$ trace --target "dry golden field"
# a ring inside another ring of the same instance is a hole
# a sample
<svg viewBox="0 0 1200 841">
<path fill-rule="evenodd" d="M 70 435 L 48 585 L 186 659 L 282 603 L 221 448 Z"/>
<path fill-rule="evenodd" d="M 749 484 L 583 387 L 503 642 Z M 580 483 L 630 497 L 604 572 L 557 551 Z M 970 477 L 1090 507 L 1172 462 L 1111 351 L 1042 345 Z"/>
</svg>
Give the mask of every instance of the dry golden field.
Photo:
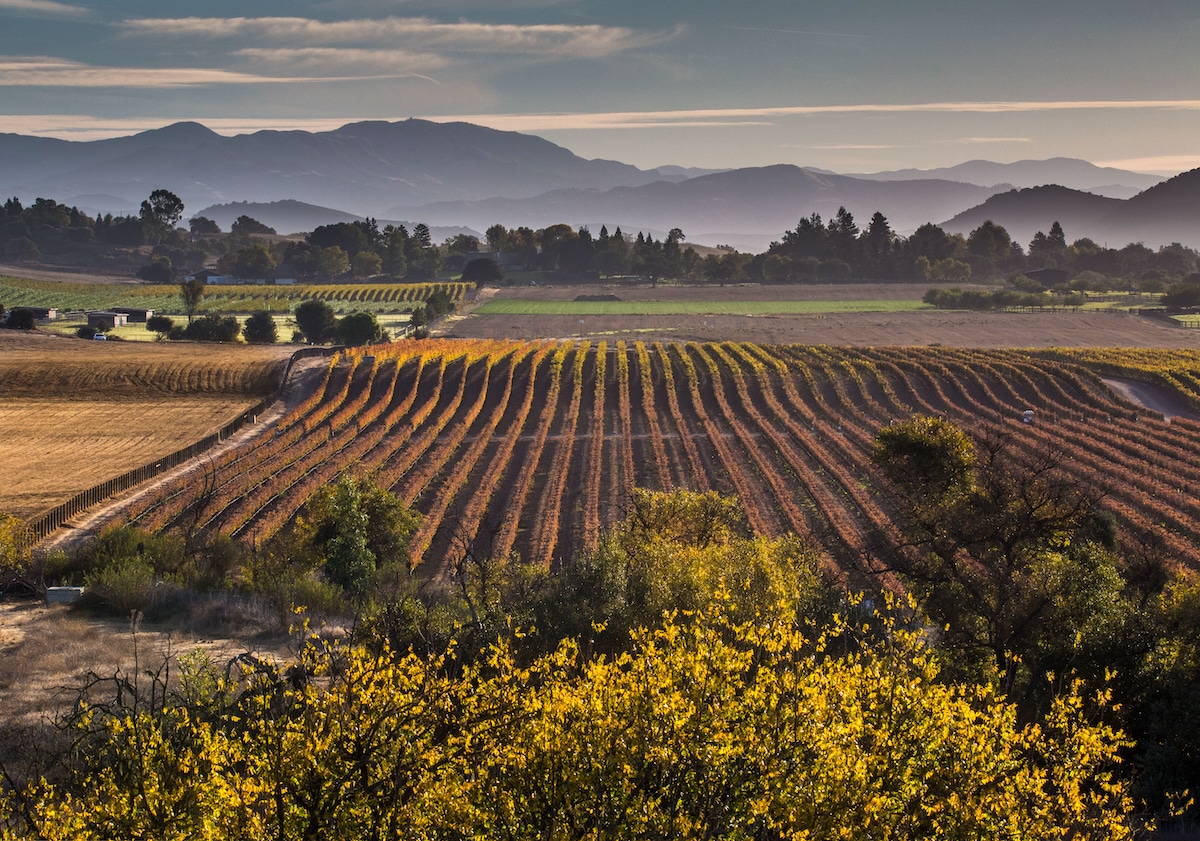
<svg viewBox="0 0 1200 841">
<path fill-rule="evenodd" d="M 293 347 L 95 342 L 13 331 L 0 331 L 0 469 L 7 480 L 0 487 L 0 511 L 28 519 L 89 487 L 189 445 L 224 426 L 272 390 Z"/>
</svg>

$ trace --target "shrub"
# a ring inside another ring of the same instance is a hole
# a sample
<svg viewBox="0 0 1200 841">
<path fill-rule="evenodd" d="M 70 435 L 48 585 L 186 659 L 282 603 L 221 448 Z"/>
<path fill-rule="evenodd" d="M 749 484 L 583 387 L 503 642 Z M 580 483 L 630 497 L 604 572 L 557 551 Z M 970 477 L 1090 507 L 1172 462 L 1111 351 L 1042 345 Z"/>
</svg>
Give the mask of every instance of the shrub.
<svg viewBox="0 0 1200 841">
<path fill-rule="evenodd" d="M 277 328 L 274 320 L 270 313 L 264 310 L 256 310 L 247 320 L 243 328 L 243 336 L 248 343 L 261 343 L 272 344 L 276 342 L 278 337 Z"/>
<path fill-rule="evenodd" d="M 142 557 L 124 557 L 84 576 L 86 597 L 82 604 L 96 606 L 116 615 L 127 615 L 135 611 L 145 612 L 150 606 L 156 580 L 153 566 Z"/>
</svg>

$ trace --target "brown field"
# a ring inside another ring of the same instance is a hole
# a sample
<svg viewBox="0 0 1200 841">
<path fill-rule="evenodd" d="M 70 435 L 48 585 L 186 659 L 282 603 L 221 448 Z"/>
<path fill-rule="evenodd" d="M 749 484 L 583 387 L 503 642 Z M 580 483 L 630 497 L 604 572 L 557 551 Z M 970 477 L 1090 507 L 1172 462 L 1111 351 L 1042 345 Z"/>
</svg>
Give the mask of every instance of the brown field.
<svg viewBox="0 0 1200 841">
<path fill-rule="evenodd" d="M 156 529 L 183 523 L 257 544 L 290 523 L 313 491 L 345 473 L 367 471 L 425 518 L 410 547 L 410 562 L 436 578 L 465 551 L 500 558 L 514 553 L 539 566 L 565 562 L 596 544 L 600 531 L 618 521 L 632 488 L 716 490 L 739 497 L 757 534 L 806 534 L 824 554 L 829 569 L 843 579 L 866 587 L 895 546 L 897 517 L 870 456 L 878 430 L 913 413 L 943 415 L 977 436 L 1009 435 L 1022 452 L 1058 453 L 1069 476 L 1100 491 L 1122 529 L 1123 548 L 1132 556 L 1149 544 L 1178 565 L 1199 569 L 1200 505 L 1189 490 L 1200 480 L 1200 420 L 1181 390 L 1172 390 L 1171 421 L 1126 399 L 1070 353 L 932 348 L 846 348 L 720 343 L 552 343 L 429 341 L 404 343 L 341 356 L 318 391 L 278 422 L 271 440 L 229 449 L 208 464 L 212 484 L 201 487 L 185 476 L 112 508 L 110 520 Z M 1156 355 L 1188 375 L 1178 386 L 1194 396 L 1199 355 Z M 1037 423 L 1022 423 L 1025 409 L 1035 410 Z"/>
<path fill-rule="evenodd" d="M 587 316 L 581 326 L 578 317 L 549 315 L 525 316 L 506 314 L 480 315 L 467 311 L 464 317 L 450 319 L 437 334 L 445 337 L 501 339 L 571 338 L 657 341 L 723 341 L 731 339 L 767 344 L 813 344 L 868 347 L 934 345 L 977 348 L 1056 347 L 1119 347 L 1200 348 L 1200 330 L 1170 326 L 1156 319 L 1115 312 L 980 313 L 952 311 L 763 315 L 647 316 L 635 315 Z M 571 300 L 582 294 L 615 294 L 625 301 L 840 300 L 920 300 L 929 284 L 841 284 L 804 286 L 650 287 L 575 286 L 548 288 L 507 288 L 496 291 L 495 296 L 547 300 Z"/>
<path fill-rule="evenodd" d="M 133 276 L 132 272 L 120 274 L 73 266 L 54 266 L 44 263 L 32 268 L 29 264 L 16 265 L 0 264 L 0 275 L 15 277 L 73 283 L 112 284 L 116 283 L 141 284 L 145 282 Z"/>
<path fill-rule="evenodd" d="M 82 490 L 186 446 L 219 429 L 273 390 L 291 347 L 213 346 L 186 344 L 104 343 L 0 330 L 0 442 L 0 469 L 7 480 L 0 489 L 0 511 L 28 518 L 50 508 Z"/>
</svg>

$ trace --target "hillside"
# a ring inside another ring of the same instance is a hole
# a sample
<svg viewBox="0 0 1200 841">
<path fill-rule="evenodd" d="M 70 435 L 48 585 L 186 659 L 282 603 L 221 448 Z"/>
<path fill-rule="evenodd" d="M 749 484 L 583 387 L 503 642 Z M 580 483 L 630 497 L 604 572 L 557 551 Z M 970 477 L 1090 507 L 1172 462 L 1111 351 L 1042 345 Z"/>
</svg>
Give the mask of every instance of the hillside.
<svg viewBox="0 0 1200 841">
<path fill-rule="evenodd" d="M 1103 242 L 1104 218 L 1121 208 L 1121 201 L 1057 185 L 1050 185 L 1010 191 L 992 196 L 984 203 L 958 214 L 941 225 L 948 232 L 966 235 L 985 221 L 990 220 L 1006 229 L 1015 242 L 1026 248 L 1037 231 L 1047 232 L 1056 220 L 1062 225 L 1070 241 L 1083 237 L 1091 237 Z"/>
<path fill-rule="evenodd" d="M 1200 168 L 1180 174 L 1139 194 L 1116 208 L 1102 220 L 1104 232 L 1111 238 L 1128 235 L 1131 241 L 1143 241 L 1148 245 L 1160 245 L 1179 242 L 1196 247 L 1200 242 Z"/>
<path fill-rule="evenodd" d="M 1025 246 L 1037 231 L 1048 231 L 1054 220 L 1061 223 L 1070 241 L 1086 236 L 1101 244 L 1118 247 L 1131 242 L 1141 242 L 1153 249 L 1176 242 L 1193 247 L 1200 247 L 1200 168 L 1176 176 L 1124 201 L 1053 185 L 1011 191 L 993 196 L 983 203 L 957 215 L 942 224 L 947 231 L 966 234 L 988 219 L 1006 228 L 1015 241 Z"/>
</svg>

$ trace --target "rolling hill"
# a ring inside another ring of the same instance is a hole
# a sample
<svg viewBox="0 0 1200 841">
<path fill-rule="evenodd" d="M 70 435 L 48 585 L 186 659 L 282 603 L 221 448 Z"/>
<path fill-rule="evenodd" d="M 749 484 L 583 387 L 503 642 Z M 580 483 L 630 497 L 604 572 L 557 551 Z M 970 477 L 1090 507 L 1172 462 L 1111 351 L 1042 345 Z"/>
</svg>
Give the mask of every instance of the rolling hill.
<svg viewBox="0 0 1200 841">
<path fill-rule="evenodd" d="M 966 234 L 987 219 L 1006 228 L 1015 241 L 1025 246 L 1037 231 L 1047 231 L 1054 220 L 1061 223 L 1070 242 L 1083 236 L 1116 248 L 1135 241 L 1155 248 L 1175 242 L 1200 248 L 1200 169 L 1183 173 L 1148 189 L 1127 200 L 1119 200 L 1054 185 L 1010 191 L 990 197 L 987 201 L 956 215 L 942 224 L 947 231 Z"/>
</svg>

